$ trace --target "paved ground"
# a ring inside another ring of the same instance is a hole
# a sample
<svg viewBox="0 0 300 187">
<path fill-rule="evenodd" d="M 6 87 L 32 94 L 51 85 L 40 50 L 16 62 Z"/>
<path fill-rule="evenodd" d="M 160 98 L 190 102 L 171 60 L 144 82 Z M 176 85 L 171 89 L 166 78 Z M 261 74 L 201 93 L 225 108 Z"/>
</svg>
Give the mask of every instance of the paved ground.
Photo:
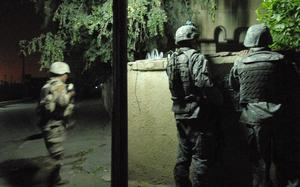
<svg viewBox="0 0 300 187">
<path fill-rule="evenodd" d="M 27 102 L 23 103 L 14 103 L 6 105 L 0 105 L 0 187 L 39 187 L 46 186 L 45 182 L 49 174 L 48 170 L 44 169 L 47 164 L 47 152 L 43 141 L 39 136 L 39 131 L 36 125 L 37 119 L 34 113 L 35 102 Z M 62 176 L 71 182 L 64 187 L 106 187 L 110 186 L 111 139 L 111 126 L 106 113 L 99 99 L 78 102 L 75 117 L 76 124 L 75 128 L 69 130 L 65 146 L 65 153 L 66 157 L 64 161 L 64 166 L 62 172 Z M 30 140 L 25 140 L 27 138 Z"/>
</svg>

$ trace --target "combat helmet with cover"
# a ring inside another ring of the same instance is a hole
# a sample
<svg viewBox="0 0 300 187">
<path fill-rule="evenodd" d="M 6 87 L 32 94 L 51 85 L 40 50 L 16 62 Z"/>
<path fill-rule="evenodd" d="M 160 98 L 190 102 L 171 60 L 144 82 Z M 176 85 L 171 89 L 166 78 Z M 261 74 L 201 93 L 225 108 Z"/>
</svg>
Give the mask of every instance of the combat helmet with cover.
<svg viewBox="0 0 300 187">
<path fill-rule="evenodd" d="M 63 90 L 67 89 L 65 83 L 63 83 L 60 79 L 54 78 L 50 78 L 45 85 L 41 88 L 40 99 L 40 100 L 36 109 L 37 114 L 41 116 L 48 116 L 46 117 L 53 116 L 59 117 L 63 116 L 64 110 L 65 109 L 61 107 L 57 107 L 57 103 L 55 100 L 57 94 Z M 68 64 L 64 62 L 53 62 L 50 67 L 49 72 L 53 74 L 54 77 L 71 73 L 70 68 Z"/>
<path fill-rule="evenodd" d="M 175 34 L 175 43 L 177 46 L 180 42 L 185 41 L 189 41 L 197 39 L 199 37 L 199 33 L 197 28 L 195 27 L 191 21 L 187 21 L 186 24 L 178 28 Z"/>
<path fill-rule="evenodd" d="M 51 64 L 49 71 L 50 72 L 54 74 L 61 75 L 68 73 L 70 73 L 70 68 L 68 64 L 64 62 L 55 62 Z"/>
<path fill-rule="evenodd" d="M 262 24 L 255 24 L 257 25 L 252 25 L 247 31 L 244 42 L 244 46 L 247 47 L 251 48 L 256 47 L 266 47 L 271 44 L 272 44 L 272 37 L 269 29 L 266 25 Z"/>
</svg>

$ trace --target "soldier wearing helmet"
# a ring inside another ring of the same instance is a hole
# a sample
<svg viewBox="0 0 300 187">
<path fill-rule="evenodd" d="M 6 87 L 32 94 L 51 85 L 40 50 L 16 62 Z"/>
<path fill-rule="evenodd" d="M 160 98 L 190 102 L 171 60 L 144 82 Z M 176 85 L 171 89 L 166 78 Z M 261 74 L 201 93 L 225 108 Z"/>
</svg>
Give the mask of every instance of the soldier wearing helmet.
<svg viewBox="0 0 300 187">
<path fill-rule="evenodd" d="M 208 66 L 208 62 L 204 55 L 195 49 L 196 41 L 199 35 L 196 27 L 192 23 L 188 23 L 177 29 L 175 36 L 175 43 L 178 47 L 168 60 L 168 64 L 166 69 L 169 80 L 169 87 L 171 94 L 173 103 L 172 110 L 174 112 L 177 128 L 179 145 L 176 164 L 174 170 L 174 175 L 176 186 L 180 187 L 199 186 L 204 187 L 208 185 L 208 173 L 211 166 L 214 162 L 217 142 L 217 126 L 220 112 L 217 111 L 220 104 L 214 101 L 221 101 L 221 96 L 210 100 L 213 94 L 217 92 L 216 88 L 212 82 Z M 191 178 L 189 175 L 191 166 Z"/>
<path fill-rule="evenodd" d="M 272 52 L 268 46 L 272 43 L 272 38 L 268 27 L 262 24 L 258 24 L 250 27 L 247 31 L 243 46 L 250 48 L 248 54 L 241 58 L 235 61 L 230 73 L 229 83 L 234 90 L 238 92 L 240 96 L 239 100 L 242 110 L 240 118 L 240 122 L 245 129 L 249 149 L 250 161 L 252 165 L 253 181 L 253 186 L 271 186 L 272 184 L 270 177 L 271 158 L 275 158 L 271 153 L 271 147 L 276 146 L 276 141 L 274 138 L 274 129 L 276 126 L 281 114 L 283 106 L 281 90 L 282 92 L 283 75 L 282 68 L 284 56 L 276 52 Z"/>
<path fill-rule="evenodd" d="M 62 184 L 66 182 L 65 180 L 61 180 L 60 174 L 60 169 L 62 164 L 63 154 L 64 149 L 62 144 L 65 139 L 65 135 L 66 119 L 71 115 L 74 105 L 72 102 L 72 98 L 75 94 L 74 90 L 68 91 L 66 82 L 70 73 L 69 65 L 64 62 L 55 62 L 51 64 L 49 72 L 50 74 L 50 78 L 42 88 L 40 94 L 40 98 L 37 109 L 38 114 L 40 117 L 39 127 L 41 128 L 46 146 L 51 158 L 55 165 L 52 177 L 50 182 L 53 184 Z"/>
</svg>

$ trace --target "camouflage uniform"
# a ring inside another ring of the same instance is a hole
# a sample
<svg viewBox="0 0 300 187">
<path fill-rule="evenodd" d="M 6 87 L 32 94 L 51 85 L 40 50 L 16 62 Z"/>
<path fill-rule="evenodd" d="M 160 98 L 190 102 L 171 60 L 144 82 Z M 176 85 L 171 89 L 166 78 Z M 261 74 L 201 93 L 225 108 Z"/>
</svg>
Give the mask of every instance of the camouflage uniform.
<svg viewBox="0 0 300 187">
<path fill-rule="evenodd" d="M 67 180 L 61 180 L 60 174 L 60 169 L 62 164 L 63 154 L 64 150 L 63 143 L 65 139 L 65 131 L 69 118 L 73 111 L 74 106 L 73 97 L 72 99 L 73 94 L 70 94 L 68 90 L 68 86 L 65 82 L 68 76 L 64 74 L 70 73 L 69 67 L 66 63 L 62 62 L 55 62 L 50 66 L 50 71 L 53 75 L 42 88 L 40 94 L 40 100 L 37 108 L 37 112 L 40 117 L 39 127 L 41 128 L 45 143 L 47 149 L 55 165 L 54 169 L 50 177 L 50 185 L 61 184 L 67 183 Z"/>
<path fill-rule="evenodd" d="M 187 187 L 191 186 L 195 187 L 199 186 L 204 187 L 208 185 L 208 171 L 214 161 L 215 157 L 217 142 L 217 123 L 218 117 L 215 115 L 220 113 L 216 111 L 215 103 L 211 103 L 209 99 L 212 95 L 208 92 L 216 91 L 211 81 L 208 70 L 208 62 L 204 56 L 198 51 L 189 47 L 181 47 L 175 52 L 174 52 L 168 62 L 167 70 L 167 74 L 169 78 L 169 86 L 173 102 L 172 111 L 174 112 L 177 126 L 178 137 L 179 143 L 176 164 L 174 170 L 174 175 L 176 186 L 183 187 Z M 190 32 L 194 32 L 194 26 L 185 25 L 177 30 L 176 36 L 176 43 L 183 40 L 185 41 L 184 35 L 192 36 Z M 192 181 L 190 181 L 189 176 L 190 165 L 192 173 L 191 177 Z M 183 36 L 182 40 L 177 39 Z"/>
<path fill-rule="evenodd" d="M 283 55 L 275 52 L 271 52 L 267 47 L 272 41 L 271 36 L 267 27 L 261 24 L 252 26 L 248 29 L 244 43 L 245 47 L 250 47 L 249 53 L 245 56 L 235 61 L 230 73 L 229 83 L 234 90 L 238 92 L 240 96 L 239 101 L 242 108 L 240 119 L 240 123 L 244 126 L 247 139 L 250 157 L 250 161 L 252 165 L 253 181 L 253 186 L 257 187 L 272 186 L 270 175 L 271 162 L 275 155 L 271 155 L 276 145 L 274 129 L 278 125 L 283 106 L 282 103 L 282 93 L 283 76 L 282 71 L 283 59 Z"/>
<path fill-rule="evenodd" d="M 69 95 L 67 93 L 66 84 L 60 80 L 55 78 L 51 78 L 41 89 L 41 98 L 39 104 L 41 119 L 41 121 L 39 125 L 44 135 L 45 141 L 46 146 L 51 157 L 57 159 L 61 158 L 63 155 L 63 146 L 62 144 L 65 139 L 65 129 L 66 123 L 65 119 L 72 113 L 74 106 Z"/>
</svg>

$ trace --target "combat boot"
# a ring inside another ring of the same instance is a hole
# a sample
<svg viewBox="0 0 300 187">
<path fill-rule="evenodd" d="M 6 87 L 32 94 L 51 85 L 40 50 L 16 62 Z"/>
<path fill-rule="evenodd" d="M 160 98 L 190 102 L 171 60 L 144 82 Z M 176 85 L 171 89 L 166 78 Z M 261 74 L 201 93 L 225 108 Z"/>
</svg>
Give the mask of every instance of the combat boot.
<svg viewBox="0 0 300 187">
<path fill-rule="evenodd" d="M 53 170 L 52 171 L 49 178 L 49 187 L 60 186 L 60 185 L 64 185 L 69 183 L 69 181 L 65 179 L 62 179 L 60 175 L 61 164 L 57 164 Z"/>
</svg>

